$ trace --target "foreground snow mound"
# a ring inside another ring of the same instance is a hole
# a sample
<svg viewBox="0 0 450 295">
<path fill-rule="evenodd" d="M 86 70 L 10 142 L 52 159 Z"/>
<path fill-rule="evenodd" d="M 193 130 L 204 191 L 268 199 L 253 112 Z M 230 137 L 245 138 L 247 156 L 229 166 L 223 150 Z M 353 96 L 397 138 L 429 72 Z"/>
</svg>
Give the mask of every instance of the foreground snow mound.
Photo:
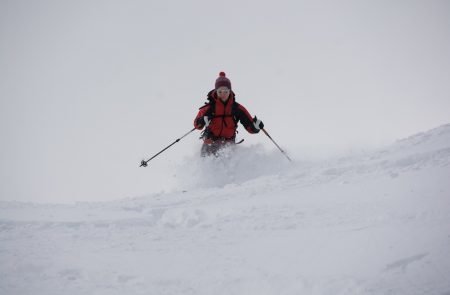
<svg viewBox="0 0 450 295">
<path fill-rule="evenodd" d="M 106 203 L 82 203 L 74 205 L 41 205 L 17 203 L 0 203 L 0 294 L 268 294 L 450 294 L 450 209 L 450 131 L 449 125 L 405 139 L 379 152 L 320 162 L 301 162 L 288 169 L 277 156 L 243 148 L 226 163 L 212 157 L 197 165 L 188 160 L 183 169 L 195 176 L 209 177 L 214 171 L 221 181 L 182 192 L 149 196 Z M 253 161 L 245 162 L 245 156 L 252 157 Z"/>
</svg>

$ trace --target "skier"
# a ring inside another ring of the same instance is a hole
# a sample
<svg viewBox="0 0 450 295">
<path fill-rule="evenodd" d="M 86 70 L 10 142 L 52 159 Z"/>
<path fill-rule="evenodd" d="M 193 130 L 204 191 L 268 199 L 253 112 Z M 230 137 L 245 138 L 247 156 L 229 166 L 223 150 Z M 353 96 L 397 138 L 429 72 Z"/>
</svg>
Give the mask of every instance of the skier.
<svg viewBox="0 0 450 295">
<path fill-rule="evenodd" d="M 263 122 L 256 117 L 252 117 L 245 107 L 235 101 L 235 94 L 232 90 L 231 83 L 224 72 L 220 72 L 218 77 L 215 82 L 215 88 L 208 93 L 207 97 L 209 102 L 205 106 L 201 107 L 194 121 L 194 127 L 199 130 L 205 129 L 202 134 L 203 144 L 201 150 L 201 156 L 213 155 L 217 155 L 217 151 L 226 146 L 234 145 L 239 121 L 249 133 L 254 134 L 259 132 L 264 126 Z"/>
</svg>

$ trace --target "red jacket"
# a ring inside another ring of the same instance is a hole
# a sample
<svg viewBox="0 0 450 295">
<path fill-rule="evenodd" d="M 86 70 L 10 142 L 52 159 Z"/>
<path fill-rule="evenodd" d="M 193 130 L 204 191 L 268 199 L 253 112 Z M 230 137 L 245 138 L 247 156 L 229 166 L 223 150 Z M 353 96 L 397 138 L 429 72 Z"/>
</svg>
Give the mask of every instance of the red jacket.
<svg viewBox="0 0 450 295">
<path fill-rule="evenodd" d="M 211 121 L 206 130 L 205 139 L 211 139 L 215 140 L 220 139 L 234 139 L 238 125 L 237 124 L 239 121 L 249 133 L 257 133 L 260 131 L 254 127 L 252 117 L 245 107 L 235 101 L 235 96 L 233 92 L 230 93 L 230 96 L 226 103 L 223 103 L 222 100 L 217 97 L 215 90 L 211 90 L 208 96 L 210 103 L 200 108 L 198 113 L 194 121 L 194 127 L 200 130 L 204 128 L 204 123 L 203 117 L 208 116 Z"/>
</svg>

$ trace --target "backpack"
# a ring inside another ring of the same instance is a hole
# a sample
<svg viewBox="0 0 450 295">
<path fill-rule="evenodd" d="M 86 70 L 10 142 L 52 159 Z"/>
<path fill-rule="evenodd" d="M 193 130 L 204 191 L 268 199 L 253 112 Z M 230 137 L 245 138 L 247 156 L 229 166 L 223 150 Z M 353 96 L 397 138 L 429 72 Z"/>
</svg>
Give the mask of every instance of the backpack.
<svg viewBox="0 0 450 295">
<path fill-rule="evenodd" d="M 239 105 L 236 101 L 235 98 L 235 94 L 232 90 L 231 93 L 235 99 L 231 108 L 231 115 L 215 115 L 215 104 L 216 104 L 214 99 L 212 96 L 214 90 L 211 90 L 207 95 L 207 101 L 203 106 L 199 108 L 199 110 L 204 108 L 210 106 L 209 110 L 207 111 L 206 116 L 211 119 L 215 117 L 225 117 L 232 116 L 235 125 L 235 134 L 239 132 L 236 129 L 238 126 L 239 117 L 238 114 L 238 109 Z M 204 138 L 208 138 L 210 136 L 210 132 L 209 128 L 205 128 L 205 129 L 202 133 L 200 139 Z M 242 139 L 241 142 L 243 141 Z"/>
</svg>

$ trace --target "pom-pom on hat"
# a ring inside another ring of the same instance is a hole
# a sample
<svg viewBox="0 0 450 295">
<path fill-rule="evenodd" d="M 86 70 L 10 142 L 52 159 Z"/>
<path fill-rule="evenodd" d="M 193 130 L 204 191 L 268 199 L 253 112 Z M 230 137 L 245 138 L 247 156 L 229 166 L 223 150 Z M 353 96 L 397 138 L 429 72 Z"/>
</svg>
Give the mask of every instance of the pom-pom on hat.
<svg viewBox="0 0 450 295">
<path fill-rule="evenodd" d="M 231 89 L 231 83 L 229 79 L 226 76 L 225 72 L 221 72 L 220 71 L 219 76 L 216 80 L 215 85 L 215 89 L 217 89 L 221 87 L 226 87 L 230 89 Z"/>
</svg>

